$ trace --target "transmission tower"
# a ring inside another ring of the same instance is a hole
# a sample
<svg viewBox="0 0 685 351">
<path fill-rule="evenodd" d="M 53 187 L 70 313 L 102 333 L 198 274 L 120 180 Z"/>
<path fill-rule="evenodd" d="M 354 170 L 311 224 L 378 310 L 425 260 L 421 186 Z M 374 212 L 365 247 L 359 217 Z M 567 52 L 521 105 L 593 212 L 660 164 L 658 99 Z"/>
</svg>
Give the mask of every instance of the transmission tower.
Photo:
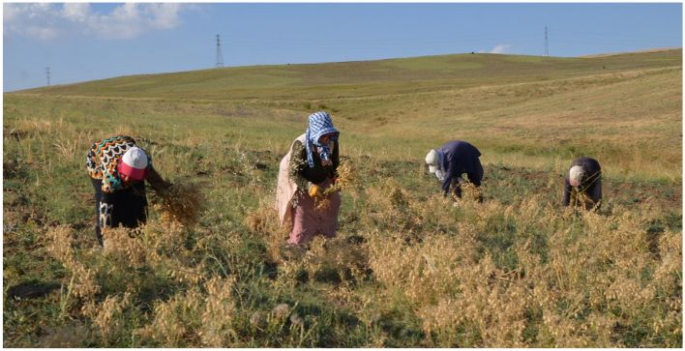
<svg viewBox="0 0 685 351">
<path fill-rule="evenodd" d="M 223 56 L 222 56 L 220 40 L 220 35 L 216 34 L 216 66 L 217 68 L 224 67 Z"/>
<path fill-rule="evenodd" d="M 47 84 L 47 86 L 50 86 L 51 85 L 50 80 L 50 67 L 46 67 Z"/>
<path fill-rule="evenodd" d="M 544 41 L 545 39 L 544 46 L 544 56 L 548 57 L 549 56 L 548 47 L 548 41 L 547 26 L 545 26 Z"/>
</svg>

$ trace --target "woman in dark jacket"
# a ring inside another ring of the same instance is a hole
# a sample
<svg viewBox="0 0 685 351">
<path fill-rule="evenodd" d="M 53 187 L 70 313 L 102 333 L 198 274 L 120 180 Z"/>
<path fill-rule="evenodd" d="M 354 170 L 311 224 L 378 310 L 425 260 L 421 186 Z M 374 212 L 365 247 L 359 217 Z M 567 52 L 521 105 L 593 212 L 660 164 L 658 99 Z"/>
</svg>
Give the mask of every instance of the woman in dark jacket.
<svg viewBox="0 0 685 351">
<path fill-rule="evenodd" d="M 460 199 L 462 195 L 461 185 L 467 181 L 462 178 L 462 174 L 466 174 L 468 181 L 477 187 L 480 187 L 483 176 L 483 168 L 479 158 L 481 154 L 479 150 L 468 142 L 455 140 L 445 143 L 441 148 L 431 150 L 426 157 L 426 162 L 430 172 L 435 174 L 438 179 L 442 182 L 442 189 L 446 196 L 451 190 L 456 199 Z M 477 200 L 482 201 L 480 195 Z"/>
<path fill-rule="evenodd" d="M 587 210 L 600 209 L 602 197 L 601 176 L 601 168 L 599 162 L 593 158 L 585 157 L 581 157 L 573 160 L 568 173 L 565 178 L 563 206 L 584 206 Z"/>
</svg>

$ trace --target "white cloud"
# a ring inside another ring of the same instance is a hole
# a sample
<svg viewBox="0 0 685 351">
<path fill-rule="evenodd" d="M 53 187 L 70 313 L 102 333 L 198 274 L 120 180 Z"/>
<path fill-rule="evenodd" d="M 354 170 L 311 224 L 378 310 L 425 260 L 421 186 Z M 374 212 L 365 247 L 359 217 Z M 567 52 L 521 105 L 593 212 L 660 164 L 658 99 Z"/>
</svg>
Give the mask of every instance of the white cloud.
<svg viewBox="0 0 685 351">
<path fill-rule="evenodd" d="M 63 17 L 69 20 L 76 22 L 83 22 L 87 20 L 91 15 L 91 11 L 90 4 L 86 3 L 65 3 L 63 6 L 62 13 Z"/>
<path fill-rule="evenodd" d="M 503 53 L 511 47 L 511 45 L 505 44 L 501 44 L 496 46 L 491 50 L 490 49 L 489 53 L 497 54 L 501 54 Z"/>
<path fill-rule="evenodd" d="M 3 17 L 4 35 L 8 36 L 15 35 L 22 35 L 37 38 L 43 40 L 49 40 L 54 38 L 58 35 L 59 31 L 53 20 L 53 13 L 55 6 L 49 3 L 31 4 L 18 3 L 16 4 L 3 4 Z"/>
<path fill-rule="evenodd" d="M 181 8 L 181 4 L 175 3 L 163 3 L 159 4 L 152 4 L 146 9 L 150 14 L 152 18 L 151 26 L 154 28 L 163 29 L 167 29 L 176 27 L 179 23 L 179 18 L 178 14 Z"/>
<path fill-rule="evenodd" d="M 3 18 L 5 22 L 10 21 L 14 21 L 17 16 L 20 16 L 21 9 L 16 6 L 15 6 L 8 4 L 4 4 L 3 9 Z"/>
<path fill-rule="evenodd" d="M 91 28 L 97 36 L 106 39 L 129 39 L 134 38 L 141 34 L 145 30 L 143 21 L 140 16 L 138 8 L 144 5 L 132 3 L 127 3 L 117 7 L 108 15 L 101 15 L 93 16 L 89 24 Z"/>
<path fill-rule="evenodd" d="M 55 38 L 59 35 L 59 30 L 55 28 L 49 27 L 40 27 L 32 26 L 25 28 L 25 33 L 29 36 L 42 40 L 50 40 Z"/>
<path fill-rule="evenodd" d="M 105 39 L 130 39 L 151 31 L 172 29 L 181 24 L 180 15 L 186 9 L 185 5 L 177 3 L 160 3 L 154 4 L 132 3 L 126 3 L 117 6 L 105 13 L 95 11 L 93 6 L 87 3 L 75 3 L 57 4 L 43 3 L 37 4 L 15 3 L 5 3 L 4 8 L 4 14 L 3 23 L 5 35 L 29 37 L 44 40 L 53 39 L 61 35 L 74 34 L 99 37 Z"/>
</svg>

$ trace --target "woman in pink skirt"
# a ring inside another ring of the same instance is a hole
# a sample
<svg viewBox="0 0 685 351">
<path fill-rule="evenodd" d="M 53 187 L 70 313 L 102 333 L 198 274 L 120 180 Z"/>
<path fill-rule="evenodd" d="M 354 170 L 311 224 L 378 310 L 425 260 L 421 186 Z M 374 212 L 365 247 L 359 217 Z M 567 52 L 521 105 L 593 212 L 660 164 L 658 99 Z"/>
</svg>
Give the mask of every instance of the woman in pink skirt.
<svg viewBox="0 0 685 351">
<path fill-rule="evenodd" d="M 276 204 L 282 226 L 291 218 L 291 229 L 288 244 L 301 245 L 307 244 L 317 233 L 330 238 L 335 236 L 338 223 L 337 219 L 341 202 L 339 193 L 335 192 L 325 195 L 325 191 L 335 183 L 339 161 L 338 132 L 333 125 L 330 115 L 326 112 L 317 112 L 309 116 L 309 126 L 305 134 L 299 136 L 292 144 L 288 153 L 280 162 Z M 325 206 L 316 206 L 327 196 Z"/>
</svg>

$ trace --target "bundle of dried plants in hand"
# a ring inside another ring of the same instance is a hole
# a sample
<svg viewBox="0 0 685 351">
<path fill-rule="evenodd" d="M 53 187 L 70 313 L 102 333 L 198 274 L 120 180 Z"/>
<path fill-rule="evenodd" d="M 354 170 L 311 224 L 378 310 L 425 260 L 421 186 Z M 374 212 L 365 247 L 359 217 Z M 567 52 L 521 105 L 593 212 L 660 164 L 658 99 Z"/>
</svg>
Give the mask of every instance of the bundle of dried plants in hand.
<svg viewBox="0 0 685 351">
<path fill-rule="evenodd" d="M 200 189 L 199 185 L 185 181 L 179 180 L 156 192 L 161 201 L 155 204 L 155 208 L 161 212 L 161 218 L 164 222 L 177 223 L 187 226 L 195 225 L 199 222 L 204 205 L 206 201 L 203 194 Z"/>
<path fill-rule="evenodd" d="M 349 162 L 341 161 L 337 169 L 338 177 L 333 184 L 325 190 L 320 198 L 316 198 L 316 210 L 323 211 L 329 208 L 330 204 L 330 195 L 343 190 L 348 189 L 355 183 L 356 178 L 356 174 L 354 169 Z"/>
</svg>

